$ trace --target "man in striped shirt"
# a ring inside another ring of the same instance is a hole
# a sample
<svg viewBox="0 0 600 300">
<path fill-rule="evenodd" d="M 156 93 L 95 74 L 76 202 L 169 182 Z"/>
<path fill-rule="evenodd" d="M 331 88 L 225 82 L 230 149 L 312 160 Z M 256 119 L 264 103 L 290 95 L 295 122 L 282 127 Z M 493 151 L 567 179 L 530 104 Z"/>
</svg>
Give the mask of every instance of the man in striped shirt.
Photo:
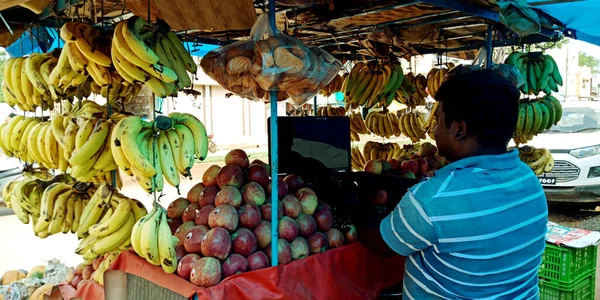
<svg viewBox="0 0 600 300">
<path fill-rule="evenodd" d="M 436 115 L 438 120 L 435 136 L 440 155 L 445 157 L 452 163 L 436 172 L 436 177 L 428 178 L 410 189 L 393 212 L 381 222 L 380 231 L 386 244 L 399 255 L 407 256 L 403 291 L 404 299 L 538 299 L 537 273 L 545 246 L 547 215 L 547 204 L 542 187 L 531 169 L 519 159 L 517 150 L 507 150 L 507 145 L 515 130 L 518 116 L 519 93 L 514 84 L 487 70 L 456 75 L 444 82 L 435 97 L 439 103 Z"/>
</svg>

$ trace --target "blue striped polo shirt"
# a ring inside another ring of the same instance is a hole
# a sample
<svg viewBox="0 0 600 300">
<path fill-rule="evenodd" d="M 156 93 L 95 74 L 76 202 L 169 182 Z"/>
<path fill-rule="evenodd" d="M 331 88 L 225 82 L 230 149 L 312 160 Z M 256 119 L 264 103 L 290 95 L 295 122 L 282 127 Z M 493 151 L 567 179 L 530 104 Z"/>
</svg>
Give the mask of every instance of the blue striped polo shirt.
<svg viewBox="0 0 600 300">
<path fill-rule="evenodd" d="M 507 154 L 470 157 L 450 164 L 436 172 L 436 176 L 422 181 L 407 192 L 394 211 L 382 221 L 380 228 L 381 234 L 388 245 L 400 255 L 407 256 L 403 287 L 404 299 L 538 299 L 538 269 L 545 246 L 548 210 L 544 191 L 532 170 L 519 159 L 517 150 L 510 150 Z"/>
</svg>

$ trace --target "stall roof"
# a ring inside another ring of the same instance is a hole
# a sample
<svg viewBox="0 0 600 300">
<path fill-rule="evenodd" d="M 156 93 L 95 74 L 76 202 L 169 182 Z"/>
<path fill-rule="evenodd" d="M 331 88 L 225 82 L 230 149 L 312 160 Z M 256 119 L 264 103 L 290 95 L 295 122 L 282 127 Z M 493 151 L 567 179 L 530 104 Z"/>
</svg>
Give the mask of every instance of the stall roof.
<svg viewBox="0 0 600 300">
<path fill-rule="evenodd" d="M 562 22 L 565 26 L 565 35 L 569 37 L 588 42 L 596 45 L 600 45 L 600 23 L 597 15 L 600 10 L 600 1 L 564 1 L 551 1 L 531 0 L 527 2 Z"/>
<path fill-rule="evenodd" d="M 292 0 L 277 0 L 277 24 L 281 31 L 297 37 L 307 44 L 322 47 L 339 58 L 373 57 L 375 53 L 392 52 L 399 56 L 471 50 L 484 46 L 488 25 L 492 25 L 496 47 L 524 43 L 500 22 L 496 0 Z M 208 0 L 200 1 L 178 0 L 99 0 L 95 1 L 75 0 L 56 0 L 39 15 L 19 6 L 19 0 L 0 0 L 1 13 L 9 27 L 58 27 L 64 22 L 75 19 L 104 25 L 108 30 L 116 22 L 130 17 L 134 14 L 153 19 L 159 18 L 164 20 L 191 44 L 213 44 L 220 45 L 247 38 L 257 15 L 266 9 L 267 0 Z M 527 41 L 546 41 L 558 38 L 560 24 L 553 23 L 551 17 L 549 22 L 545 22 L 543 33 L 531 37 Z M 2 42 L 2 30 L 7 31 L 0 23 L 0 47 Z"/>
</svg>

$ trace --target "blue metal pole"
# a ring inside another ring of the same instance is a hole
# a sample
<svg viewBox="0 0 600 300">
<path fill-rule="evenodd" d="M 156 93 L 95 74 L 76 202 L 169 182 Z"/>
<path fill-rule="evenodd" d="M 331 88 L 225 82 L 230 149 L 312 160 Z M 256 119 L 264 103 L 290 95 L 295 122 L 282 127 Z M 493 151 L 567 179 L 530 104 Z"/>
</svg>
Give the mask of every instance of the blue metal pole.
<svg viewBox="0 0 600 300">
<path fill-rule="evenodd" d="M 271 147 L 270 151 L 271 159 L 271 211 L 275 213 L 271 213 L 271 266 L 278 266 L 278 207 L 279 203 L 278 194 L 278 126 L 277 103 L 277 91 L 270 91 L 270 109 Z M 269 0 L 268 7 L 268 13 L 270 26 L 272 27 L 274 33 L 277 33 L 276 21 L 275 0 Z"/>
<path fill-rule="evenodd" d="M 486 43 L 486 54 L 485 67 L 486 69 L 490 69 L 492 65 L 493 44 L 493 38 L 492 25 L 488 24 L 487 30 Z"/>
</svg>

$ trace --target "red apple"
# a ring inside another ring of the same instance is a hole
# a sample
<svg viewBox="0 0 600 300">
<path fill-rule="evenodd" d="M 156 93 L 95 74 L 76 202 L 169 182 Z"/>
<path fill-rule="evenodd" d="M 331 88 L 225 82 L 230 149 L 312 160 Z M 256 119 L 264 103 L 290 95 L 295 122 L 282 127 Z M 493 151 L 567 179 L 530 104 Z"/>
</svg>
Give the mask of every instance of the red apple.
<svg viewBox="0 0 600 300">
<path fill-rule="evenodd" d="M 428 156 L 424 158 L 427 163 L 428 163 L 430 171 L 432 169 L 438 169 L 441 167 L 441 163 L 433 156 Z"/>
<path fill-rule="evenodd" d="M 92 263 L 92 266 L 94 270 L 97 270 L 102 262 L 103 262 L 104 258 L 105 257 L 102 256 L 95 258 Z"/>
<path fill-rule="evenodd" d="M 256 164 L 252 164 L 249 168 L 246 173 L 246 181 L 249 182 L 255 182 L 262 186 L 263 188 L 267 187 L 270 180 L 269 174 L 267 172 L 265 168 L 261 165 Z"/>
<path fill-rule="evenodd" d="M 252 165 L 256 165 L 254 164 L 260 165 L 265 169 L 268 174 L 270 174 L 270 168 L 269 164 L 266 163 L 259 159 L 255 159 L 249 164 Z"/>
<path fill-rule="evenodd" d="M 225 164 L 228 165 L 237 165 L 241 167 L 242 169 L 246 169 L 250 165 L 249 161 L 248 156 L 244 150 L 238 149 L 233 149 L 226 154 L 225 159 Z"/>
<path fill-rule="evenodd" d="M 285 216 L 290 216 L 288 217 L 294 218 L 298 217 L 302 211 L 302 205 L 301 205 L 299 200 L 293 195 L 292 194 L 288 194 L 280 202 L 283 207 L 283 211 Z"/>
<path fill-rule="evenodd" d="M 384 174 L 391 173 L 392 169 L 392 167 L 390 163 L 387 160 L 381 159 L 379 160 L 377 160 L 381 163 L 382 167 L 382 172 L 380 173 Z"/>
<path fill-rule="evenodd" d="M 333 223 L 333 216 L 331 210 L 327 209 L 316 210 L 313 216 L 314 217 L 317 224 L 318 231 L 319 230 L 325 232 L 329 230 L 332 227 Z"/>
<path fill-rule="evenodd" d="M 229 165 L 222 167 L 217 176 L 217 183 L 220 188 L 222 188 L 225 186 L 233 186 L 237 188 L 241 188 L 244 183 L 244 177 L 243 172 L 240 166 L 236 165 Z"/>
<path fill-rule="evenodd" d="M 310 247 L 308 242 L 305 238 L 301 237 L 297 237 L 297 238 L 293 240 L 290 244 L 291 251 L 293 260 L 301 259 L 309 256 L 310 254 Z"/>
<path fill-rule="evenodd" d="M 388 161 L 391 166 L 391 169 L 392 173 L 397 173 L 401 171 L 401 164 L 398 160 L 394 159 L 392 159 L 388 160 Z"/>
<path fill-rule="evenodd" d="M 248 262 L 244 257 L 238 254 L 232 254 L 221 264 L 222 272 L 222 278 L 226 278 L 233 275 L 242 273 L 247 271 L 249 267 Z"/>
<path fill-rule="evenodd" d="M 201 251 L 203 256 L 214 257 L 223 260 L 230 254 L 231 248 L 231 238 L 228 231 L 222 228 L 218 227 L 212 229 L 207 232 L 203 239 L 201 243 Z"/>
<path fill-rule="evenodd" d="M 258 245 L 256 236 L 249 230 L 245 228 L 240 228 L 235 231 L 231 234 L 232 244 L 232 253 L 236 253 L 246 257 L 250 255 L 256 251 Z"/>
<path fill-rule="evenodd" d="M 195 222 L 189 221 L 184 223 L 178 227 L 174 234 L 179 240 L 178 244 L 175 246 L 183 246 L 183 243 L 186 235 L 189 230 L 197 224 L 193 223 Z"/>
<path fill-rule="evenodd" d="M 185 247 L 181 246 L 176 246 L 175 249 L 177 261 L 180 261 L 182 258 L 183 257 L 189 253 L 185 250 Z"/>
<path fill-rule="evenodd" d="M 258 251 L 247 257 L 248 265 L 249 263 L 249 269 L 253 271 L 269 267 L 269 259 L 265 253 L 261 251 Z"/>
<path fill-rule="evenodd" d="M 188 192 L 187 197 L 188 201 L 193 202 L 198 202 L 200 198 L 200 194 L 205 187 L 205 185 L 201 182 L 193 186 Z"/>
<path fill-rule="evenodd" d="M 374 204 L 378 205 L 382 204 L 386 204 L 388 199 L 388 195 L 386 191 L 382 189 L 379 189 L 375 194 L 371 195 L 371 202 Z"/>
<path fill-rule="evenodd" d="M 418 151 L 418 155 L 422 157 L 433 156 L 437 154 L 437 150 L 438 150 L 436 146 L 428 142 L 425 142 L 421 144 Z"/>
<path fill-rule="evenodd" d="M 288 187 L 286 183 L 280 178 L 278 178 L 278 198 L 279 200 L 283 198 L 284 196 L 288 194 Z M 267 195 L 271 196 L 271 183 L 273 182 L 269 182 L 268 186 L 266 191 Z"/>
<path fill-rule="evenodd" d="M 196 216 L 194 221 L 196 225 L 203 225 L 208 226 L 209 224 L 209 217 L 212 211 L 214 210 L 215 206 L 213 205 L 206 205 L 199 210 Z"/>
<path fill-rule="evenodd" d="M 199 204 L 194 202 L 187 206 L 182 216 L 181 217 L 183 222 L 194 221 L 195 218 L 197 213 L 200 209 L 200 208 Z"/>
<path fill-rule="evenodd" d="M 212 186 L 217 185 L 217 177 L 221 167 L 217 165 L 211 165 L 204 173 L 202 177 L 202 183 L 206 186 Z"/>
<path fill-rule="evenodd" d="M 429 165 L 427 161 L 425 159 L 421 158 L 417 160 L 416 160 L 418 164 L 419 171 L 417 172 L 422 173 L 426 173 L 429 169 Z"/>
<path fill-rule="evenodd" d="M 342 246 L 344 242 L 344 235 L 340 229 L 336 228 L 331 228 L 331 229 L 327 231 L 326 235 L 328 240 L 329 247 L 332 248 L 336 248 Z"/>
<path fill-rule="evenodd" d="M 321 253 L 327 250 L 328 245 L 328 241 L 326 235 L 320 232 L 316 232 L 316 233 L 309 237 L 307 240 L 310 246 L 310 252 L 313 254 Z"/>
<path fill-rule="evenodd" d="M 331 206 L 325 202 L 321 201 L 318 201 L 318 205 L 316 210 L 320 210 L 324 208 L 327 209 L 331 211 Z"/>
<path fill-rule="evenodd" d="M 223 204 L 227 204 L 232 206 L 236 208 L 239 207 L 242 202 L 242 196 L 239 190 L 232 186 L 224 186 L 217 194 L 215 200 L 215 207 Z"/>
<path fill-rule="evenodd" d="M 198 202 L 200 206 L 200 207 L 204 207 L 208 205 L 214 205 L 217 193 L 219 192 L 219 188 L 216 186 L 209 186 L 204 188 L 200 194 L 200 198 Z"/>
<path fill-rule="evenodd" d="M 316 196 L 316 193 L 311 189 L 307 187 L 303 187 L 296 191 L 295 195 L 298 199 L 300 196 L 301 195 L 306 193 L 311 194 L 312 194 Z"/>
<path fill-rule="evenodd" d="M 91 275 L 94 271 L 94 269 L 92 265 L 89 265 L 85 266 L 82 272 L 82 278 L 86 280 L 91 278 Z"/>
<path fill-rule="evenodd" d="M 278 233 L 279 237 L 284 239 L 289 242 L 293 241 L 298 235 L 299 233 L 299 228 L 297 222 L 293 219 L 287 216 L 283 216 L 279 221 L 278 229 Z"/>
<path fill-rule="evenodd" d="M 303 237 L 308 237 L 315 233 L 317 229 L 317 224 L 315 220 L 311 215 L 306 215 L 308 214 L 301 213 L 296 220 L 299 230 L 299 235 Z"/>
<path fill-rule="evenodd" d="M 283 181 L 287 184 L 289 190 L 292 192 L 304 187 L 304 180 L 299 176 L 295 174 L 290 174 L 285 177 L 284 177 Z"/>
<path fill-rule="evenodd" d="M 203 225 L 199 225 L 193 227 L 187 231 L 183 243 L 185 250 L 189 253 L 201 253 L 201 243 L 204 237 L 209 230 L 209 228 Z"/>
<path fill-rule="evenodd" d="M 190 279 L 191 283 L 201 287 L 210 287 L 216 285 L 220 282 L 221 278 L 221 268 L 220 264 L 218 260 L 212 257 L 203 257 L 196 262 L 193 266 L 193 268 L 190 274 Z"/>
<path fill-rule="evenodd" d="M 237 210 L 232 206 L 224 204 L 216 207 L 210 214 L 208 219 L 209 225 L 212 228 L 220 227 L 226 229 L 230 232 L 234 231 L 238 225 L 238 217 Z"/>
<path fill-rule="evenodd" d="M 169 204 L 167 210 L 167 217 L 170 219 L 180 219 L 184 213 L 186 209 L 190 204 L 190 202 L 185 198 L 178 198 Z"/>
<path fill-rule="evenodd" d="M 355 225 L 349 225 L 344 229 L 346 229 L 345 234 L 345 239 L 346 243 L 352 243 L 358 241 L 358 233 L 357 229 Z"/>
<path fill-rule="evenodd" d="M 270 221 L 261 221 L 261 223 L 255 228 L 253 232 L 257 240 L 258 247 L 262 249 L 266 248 L 271 242 L 271 225 Z"/>
<path fill-rule="evenodd" d="M 75 275 L 75 276 L 71 282 L 72 283 L 70 283 L 73 288 L 77 288 L 77 287 L 79 284 L 83 279 L 83 277 L 79 275 Z"/>
<path fill-rule="evenodd" d="M 284 265 L 290 263 L 292 260 L 292 255 L 290 245 L 286 240 L 282 239 L 278 239 L 277 247 L 278 249 L 278 261 L 280 265 Z M 266 255 L 270 258 L 272 258 L 271 253 L 271 245 L 269 245 L 265 250 Z"/>
<path fill-rule="evenodd" d="M 412 160 L 416 160 L 422 157 L 417 154 L 414 154 L 410 156 L 409 159 Z"/>
<path fill-rule="evenodd" d="M 272 199 L 268 198 L 265 203 L 264 205 L 260 206 L 261 214 L 263 220 L 271 221 L 271 215 L 272 207 L 271 200 Z M 278 219 L 282 217 L 283 215 L 283 206 L 279 200 L 278 207 Z"/>
<path fill-rule="evenodd" d="M 199 255 L 195 254 L 187 254 L 180 260 L 179 261 L 177 268 L 177 275 L 189 281 L 191 272 L 196 262 L 200 260 L 201 258 Z"/>
<path fill-rule="evenodd" d="M 399 175 L 403 178 L 416 179 L 415 173 L 411 172 L 413 171 L 407 170 L 403 170 L 401 174 Z"/>
<path fill-rule="evenodd" d="M 299 194 L 298 199 L 299 200 L 302 207 L 302 212 L 309 215 L 315 214 L 314 213 L 318 205 L 318 199 L 316 195 L 316 194 L 308 192 L 303 192 Z"/>
<path fill-rule="evenodd" d="M 254 229 L 260 224 L 261 220 L 261 212 L 258 206 L 250 203 L 246 203 L 241 206 L 238 210 L 238 216 L 239 220 L 238 225 L 243 228 Z"/>
<path fill-rule="evenodd" d="M 250 182 L 242 187 L 241 192 L 242 199 L 244 203 L 251 203 L 259 206 L 263 205 L 266 199 L 265 191 L 263 187 L 259 183 L 255 182 Z"/>
<path fill-rule="evenodd" d="M 184 224 L 183 223 L 180 219 L 168 219 L 167 222 L 169 225 L 171 231 L 173 235 L 174 235 L 178 227 L 182 225 L 180 224 Z"/>
<path fill-rule="evenodd" d="M 380 161 L 374 160 L 368 160 L 364 167 L 364 171 L 370 173 L 377 174 L 381 174 L 382 172 L 382 168 L 383 168 Z"/>
<path fill-rule="evenodd" d="M 419 168 L 418 162 L 414 160 L 406 160 L 408 161 L 403 161 L 401 164 L 401 168 L 404 172 L 404 170 L 408 170 L 414 173 L 415 174 L 418 172 Z"/>
</svg>

